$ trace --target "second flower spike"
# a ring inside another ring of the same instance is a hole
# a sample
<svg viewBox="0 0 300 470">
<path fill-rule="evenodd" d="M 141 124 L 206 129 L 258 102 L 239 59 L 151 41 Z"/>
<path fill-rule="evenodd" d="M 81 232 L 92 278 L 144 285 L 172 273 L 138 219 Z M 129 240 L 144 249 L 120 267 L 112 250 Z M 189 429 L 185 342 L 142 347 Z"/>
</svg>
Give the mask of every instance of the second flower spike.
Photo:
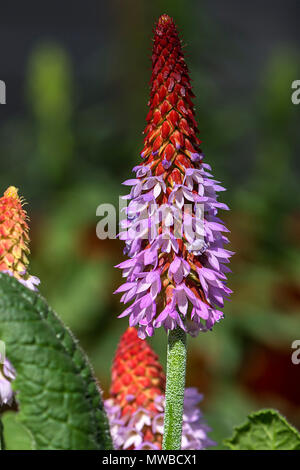
<svg viewBox="0 0 300 470">
<path fill-rule="evenodd" d="M 116 449 L 145 450 L 160 450 L 162 446 L 165 403 L 165 375 L 156 355 L 147 342 L 139 339 L 135 328 L 128 328 L 121 338 L 112 367 L 112 380 L 110 392 L 110 398 L 105 401 L 105 407 L 108 415 L 112 437 Z M 182 450 L 201 450 L 215 444 L 206 434 L 211 430 L 205 423 L 198 405 L 202 398 L 195 387 L 185 389 L 184 403 L 183 428 L 181 446 Z"/>
</svg>

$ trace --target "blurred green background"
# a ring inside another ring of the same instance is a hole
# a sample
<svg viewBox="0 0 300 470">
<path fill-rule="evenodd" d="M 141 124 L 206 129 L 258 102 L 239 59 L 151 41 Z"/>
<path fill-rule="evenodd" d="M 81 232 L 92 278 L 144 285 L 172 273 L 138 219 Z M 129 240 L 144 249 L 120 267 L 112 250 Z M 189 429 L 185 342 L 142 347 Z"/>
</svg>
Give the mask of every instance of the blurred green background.
<svg viewBox="0 0 300 470">
<path fill-rule="evenodd" d="M 300 108 L 291 103 L 291 83 L 300 77 L 299 43 L 299 1 L 248 2 L 207 0 L 197 1 L 161 1 L 115 0 L 108 2 L 87 0 L 83 5 L 54 1 L 48 4 L 29 1 L 22 5 L 11 2 L 1 15 L 0 50 L 3 61 L 0 79 L 7 81 L 7 105 L 0 107 L 1 193 L 10 185 L 16 185 L 29 204 L 27 208 L 31 221 L 31 272 L 42 279 L 41 292 L 77 336 L 87 352 L 106 395 L 109 387 L 111 362 L 120 335 L 127 326 L 127 319 L 116 320 L 121 310 L 118 297 L 111 294 L 120 283 L 120 273 L 112 267 L 123 259 L 121 242 L 114 240 L 98 240 L 96 236 L 96 207 L 102 203 L 118 203 L 119 194 L 127 193 L 120 183 L 130 176 L 132 167 L 139 162 L 149 89 L 152 25 L 160 14 L 167 13 L 174 17 L 184 39 L 186 55 L 196 97 L 195 102 L 204 151 L 215 175 L 228 189 L 221 199 L 233 209 L 229 214 L 222 215 L 231 231 L 231 249 L 235 251 L 229 285 L 234 291 L 231 302 L 226 304 L 224 321 L 212 331 L 189 341 L 187 382 L 204 393 L 203 410 L 213 430 L 212 437 L 219 442 L 231 433 L 232 426 L 241 423 L 249 411 L 263 407 L 276 407 L 300 429 L 300 367 L 291 363 L 292 341 L 300 338 L 300 260 L 299 241 L 300 229 L 299 206 L 299 138 Z M 151 342 L 165 364 L 166 338 L 164 332 L 158 332 Z"/>
</svg>

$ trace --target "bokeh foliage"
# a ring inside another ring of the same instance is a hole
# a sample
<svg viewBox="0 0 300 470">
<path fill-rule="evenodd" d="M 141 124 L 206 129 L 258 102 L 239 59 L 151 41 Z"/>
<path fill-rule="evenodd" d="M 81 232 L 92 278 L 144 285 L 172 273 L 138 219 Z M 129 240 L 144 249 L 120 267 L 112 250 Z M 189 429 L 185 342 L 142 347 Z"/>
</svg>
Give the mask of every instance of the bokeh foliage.
<svg viewBox="0 0 300 470">
<path fill-rule="evenodd" d="M 188 385 L 197 386 L 205 395 L 203 408 L 214 431 L 212 437 L 219 442 L 252 411 L 265 406 L 278 408 L 295 426 L 300 427 L 299 368 L 291 363 L 291 344 L 300 332 L 300 275 L 298 165 L 300 109 L 291 104 L 291 82 L 300 76 L 299 60 L 292 47 L 280 44 L 274 47 L 251 82 L 248 76 L 247 47 L 224 32 L 211 11 L 191 1 L 196 14 L 191 14 L 183 1 L 165 1 L 163 10 L 174 16 L 184 38 L 196 96 L 197 113 L 204 151 L 217 179 L 221 180 L 228 189 L 221 199 L 233 209 L 226 217 L 226 224 L 231 230 L 231 249 L 237 253 L 232 260 L 230 286 L 234 291 L 232 301 L 225 306 L 225 320 L 212 331 L 189 341 Z M 114 0 L 115 29 L 112 42 L 99 44 L 99 54 L 93 60 L 91 90 L 81 89 L 70 55 L 59 42 L 37 43 L 31 50 L 24 81 L 24 112 L 4 121 L 0 129 L 0 151 L 3 156 L 0 177 L 2 191 L 10 184 L 17 185 L 30 204 L 28 208 L 31 219 L 31 272 L 42 278 L 41 291 L 81 341 L 106 392 L 109 385 L 110 364 L 120 335 L 127 325 L 127 320 L 116 320 L 122 308 L 112 293 L 120 282 L 120 274 L 112 267 L 122 259 L 122 246 L 118 240 L 97 240 L 96 235 L 96 207 L 102 203 L 113 203 L 117 208 L 119 194 L 124 194 L 121 184 L 139 160 L 148 94 L 150 42 L 152 21 L 161 13 L 161 2 L 131 2 L 135 15 L 120 2 Z M 164 363 L 166 347 L 165 332 L 158 332 L 151 342 Z M 246 70 L 235 78 L 227 70 Z"/>
</svg>

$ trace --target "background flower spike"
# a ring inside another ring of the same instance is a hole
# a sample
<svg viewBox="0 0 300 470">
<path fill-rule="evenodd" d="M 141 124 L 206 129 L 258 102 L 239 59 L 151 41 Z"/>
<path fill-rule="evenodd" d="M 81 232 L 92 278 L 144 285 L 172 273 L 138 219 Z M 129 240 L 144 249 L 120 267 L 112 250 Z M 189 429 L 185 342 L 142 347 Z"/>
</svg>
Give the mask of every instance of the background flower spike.
<svg viewBox="0 0 300 470">
<path fill-rule="evenodd" d="M 29 244 L 29 236 L 28 217 L 26 212 L 23 207 L 24 203 L 24 199 L 19 197 L 17 188 L 11 185 L 4 193 L 3 197 L 0 198 L 0 271 L 5 272 L 18 279 L 23 284 L 32 290 L 36 290 L 36 286 L 41 282 L 37 277 L 30 275 L 27 270 L 29 262 L 28 257 L 30 253 Z"/>
</svg>

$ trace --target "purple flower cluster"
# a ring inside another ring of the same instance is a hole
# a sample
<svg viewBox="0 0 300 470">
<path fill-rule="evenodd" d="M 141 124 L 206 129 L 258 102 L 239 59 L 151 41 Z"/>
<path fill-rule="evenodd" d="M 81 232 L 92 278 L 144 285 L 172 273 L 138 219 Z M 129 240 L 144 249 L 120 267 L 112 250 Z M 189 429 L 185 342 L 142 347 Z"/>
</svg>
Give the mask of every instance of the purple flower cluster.
<svg viewBox="0 0 300 470">
<path fill-rule="evenodd" d="M 26 270 L 22 272 L 19 274 L 23 277 L 17 278 L 20 283 L 29 289 L 37 292 L 38 290 L 37 286 L 40 284 L 40 280 L 37 276 L 27 275 L 27 274 Z M 15 277 L 13 272 L 9 270 L 5 270 L 1 272 L 3 272 L 7 274 L 12 277 Z"/>
<path fill-rule="evenodd" d="M 129 316 L 129 326 L 139 326 L 139 337 L 153 336 L 154 329 L 163 325 L 166 330 L 178 327 L 193 335 L 197 335 L 199 331 L 207 331 L 224 316 L 219 309 L 224 306 L 224 299 L 229 297 L 232 291 L 226 286 L 226 274 L 231 271 L 226 265 L 233 253 L 223 247 L 229 241 L 223 232 L 229 232 L 217 215 L 219 209 L 229 210 L 227 205 L 218 201 L 216 193 L 225 189 L 210 175 L 210 165 L 203 163 L 195 163 L 196 168 L 186 168 L 181 184 L 174 184 L 171 188 L 165 182 L 162 176 L 153 176 L 150 167 L 143 165 L 135 167 L 136 178 L 123 182 L 128 186 L 132 186 L 131 193 L 124 197 L 129 203 L 125 210 L 126 218 L 121 223 L 120 239 L 124 240 L 126 245 L 124 252 L 130 258 L 116 266 L 122 269 L 126 282 L 117 289 L 115 293 L 122 293 L 121 303 L 131 303 L 119 317 Z"/>
<path fill-rule="evenodd" d="M 13 391 L 11 385 L 11 381 L 15 380 L 16 374 L 15 370 L 11 364 L 8 359 L 0 357 L 0 360 L 4 362 L 0 364 L 0 406 L 4 404 L 7 405 L 11 405 L 14 396 Z"/>
<path fill-rule="evenodd" d="M 111 433 L 115 449 L 120 450 L 132 449 L 135 450 L 160 450 L 159 442 L 162 442 L 164 414 L 164 395 L 156 396 L 155 403 L 156 410 L 146 410 L 143 408 L 138 409 L 132 416 L 122 416 L 120 406 L 115 404 L 113 399 L 107 399 L 105 402 L 105 407 L 109 420 Z M 216 444 L 206 435 L 211 429 L 205 424 L 202 414 L 197 404 L 202 400 L 202 395 L 198 393 L 197 388 L 188 388 L 185 390 L 182 437 L 182 450 L 202 450 Z M 145 435 L 147 435 L 147 427 L 151 430 L 151 436 L 155 436 L 155 442 L 145 441 Z M 129 402 L 131 397 L 128 397 Z"/>
</svg>

